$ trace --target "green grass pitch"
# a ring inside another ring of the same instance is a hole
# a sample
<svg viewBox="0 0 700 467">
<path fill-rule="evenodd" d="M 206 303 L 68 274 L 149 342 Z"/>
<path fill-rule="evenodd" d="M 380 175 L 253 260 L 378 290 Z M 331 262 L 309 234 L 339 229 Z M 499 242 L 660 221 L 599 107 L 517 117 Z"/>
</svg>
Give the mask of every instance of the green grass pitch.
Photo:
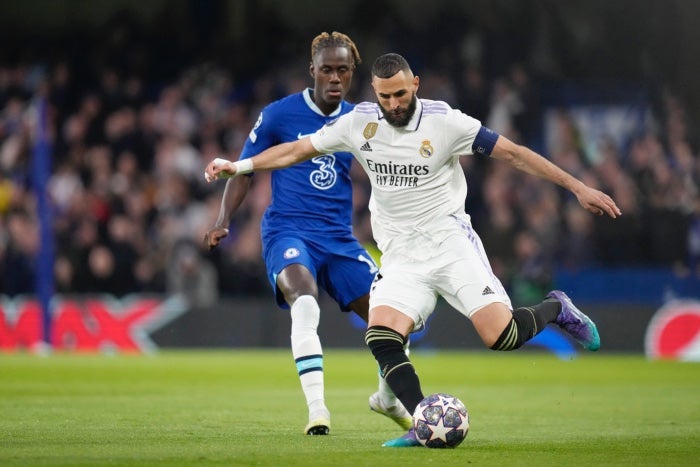
<svg viewBox="0 0 700 467">
<path fill-rule="evenodd" d="M 328 349 L 325 358 L 327 403 L 333 415 L 331 435 L 314 438 L 301 434 L 306 421 L 306 407 L 289 350 L 162 351 L 154 355 L 55 355 L 0 354 L 0 466 L 29 465 L 99 466 L 104 465 L 368 466 L 459 465 L 597 465 L 700 465 L 700 364 L 646 361 L 642 356 L 585 354 L 567 362 L 534 350 L 517 353 L 412 351 L 412 358 L 423 383 L 424 393 L 449 392 L 463 399 L 470 413 L 471 427 L 467 439 L 454 450 L 381 448 L 382 441 L 402 434 L 392 422 L 368 410 L 367 398 L 376 388 L 376 366 L 369 351 Z"/>
</svg>

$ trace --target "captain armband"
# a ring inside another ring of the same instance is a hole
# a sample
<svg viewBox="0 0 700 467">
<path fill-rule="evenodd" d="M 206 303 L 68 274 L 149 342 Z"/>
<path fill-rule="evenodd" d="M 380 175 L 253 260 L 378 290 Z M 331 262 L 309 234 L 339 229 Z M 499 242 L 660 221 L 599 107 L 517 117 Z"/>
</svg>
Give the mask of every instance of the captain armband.
<svg viewBox="0 0 700 467">
<path fill-rule="evenodd" d="M 479 130 L 474 140 L 472 147 L 473 152 L 488 156 L 490 155 L 499 137 L 499 134 L 484 126 L 482 126 Z"/>
</svg>

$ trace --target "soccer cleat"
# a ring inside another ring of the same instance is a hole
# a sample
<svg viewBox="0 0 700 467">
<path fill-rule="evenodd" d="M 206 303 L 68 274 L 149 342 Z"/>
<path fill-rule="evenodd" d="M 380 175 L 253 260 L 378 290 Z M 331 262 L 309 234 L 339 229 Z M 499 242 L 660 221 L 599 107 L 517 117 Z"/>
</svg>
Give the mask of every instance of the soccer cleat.
<svg viewBox="0 0 700 467">
<path fill-rule="evenodd" d="M 553 290 L 546 296 L 558 300 L 561 304 L 561 310 L 554 322 L 582 344 L 584 348 L 591 351 L 597 351 L 600 347 L 600 337 L 596 326 L 594 322 L 574 305 L 569 297 L 563 291 Z"/>
<path fill-rule="evenodd" d="M 304 430 L 305 434 L 310 435 L 328 435 L 330 430 L 330 420 L 327 418 L 317 418 L 307 424 Z"/>
<path fill-rule="evenodd" d="M 387 441 L 382 444 L 383 447 L 412 447 L 421 446 L 416 436 L 415 432 L 412 427 L 407 433 L 400 437 L 393 439 Z"/>
<path fill-rule="evenodd" d="M 402 429 L 407 430 L 411 429 L 413 424 L 413 420 L 411 416 L 399 401 L 397 400 L 395 405 L 391 406 L 385 406 L 381 398 L 379 392 L 376 392 L 369 397 L 369 405 L 370 409 L 391 419 L 399 425 Z"/>
</svg>

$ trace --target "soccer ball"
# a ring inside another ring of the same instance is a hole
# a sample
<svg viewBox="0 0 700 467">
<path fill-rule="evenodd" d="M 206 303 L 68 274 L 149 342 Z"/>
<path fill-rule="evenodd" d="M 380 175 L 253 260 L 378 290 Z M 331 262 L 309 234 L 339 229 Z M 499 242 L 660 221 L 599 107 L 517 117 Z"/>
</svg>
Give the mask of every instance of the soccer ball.
<svg viewBox="0 0 700 467">
<path fill-rule="evenodd" d="M 416 436 L 420 444 L 429 448 L 453 448 L 459 445 L 467 435 L 469 427 L 469 416 L 466 407 L 457 397 L 443 393 L 435 393 L 424 398 L 415 409 L 413 416 L 413 424 Z"/>
</svg>

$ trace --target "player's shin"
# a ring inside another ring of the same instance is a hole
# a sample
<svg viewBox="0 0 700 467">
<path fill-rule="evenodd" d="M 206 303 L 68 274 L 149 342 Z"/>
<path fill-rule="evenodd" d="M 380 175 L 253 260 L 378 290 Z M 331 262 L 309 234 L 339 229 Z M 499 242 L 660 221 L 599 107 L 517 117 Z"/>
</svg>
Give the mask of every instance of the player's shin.
<svg viewBox="0 0 700 467">
<path fill-rule="evenodd" d="M 386 406 L 390 406 L 394 405 L 398 401 L 393 391 L 382 375 L 381 368 L 378 375 L 378 394 L 381 399 Z M 405 345 L 404 343 L 403 349 L 407 357 L 410 355 L 410 340 L 407 339 Z"/>
<path fill-rule="evenodd" d="M 411 414 L 423 397 L 419 379 L 404 349 L 405 340 L 401 334 L 389 328 L 381 326 L 372 326 L 367 329 L 365 339 L 379 366 L 381 375 L 396 396 Z"/>
<path fill-rule="evenodd" d="M 328 413 L 324 400 L 324 390 L 323 357 L 321 343 L 317 331 L 320 318 L 320 309 L 314 297 L 306 295 L 298 298 L 291 307 L 291 346 L 302 388 L 308 405 L 310 417 L 318 416 L 322 413 Z"/>
<path fill-rule="evenodd" d="M 505 351 L 514 350 L 520 347 L 527 341 L 531 339 L 542 331 L 548 323 L 553 322 L 559 312 L 560 306 L 558 302 L 549 300 L 543 302 L 533 307 L 525 307 L 516 309 L 513 313 L 513 317 L 510 321 L 494 344 L 490 347 L 492 350 Z"/>
</svg>

